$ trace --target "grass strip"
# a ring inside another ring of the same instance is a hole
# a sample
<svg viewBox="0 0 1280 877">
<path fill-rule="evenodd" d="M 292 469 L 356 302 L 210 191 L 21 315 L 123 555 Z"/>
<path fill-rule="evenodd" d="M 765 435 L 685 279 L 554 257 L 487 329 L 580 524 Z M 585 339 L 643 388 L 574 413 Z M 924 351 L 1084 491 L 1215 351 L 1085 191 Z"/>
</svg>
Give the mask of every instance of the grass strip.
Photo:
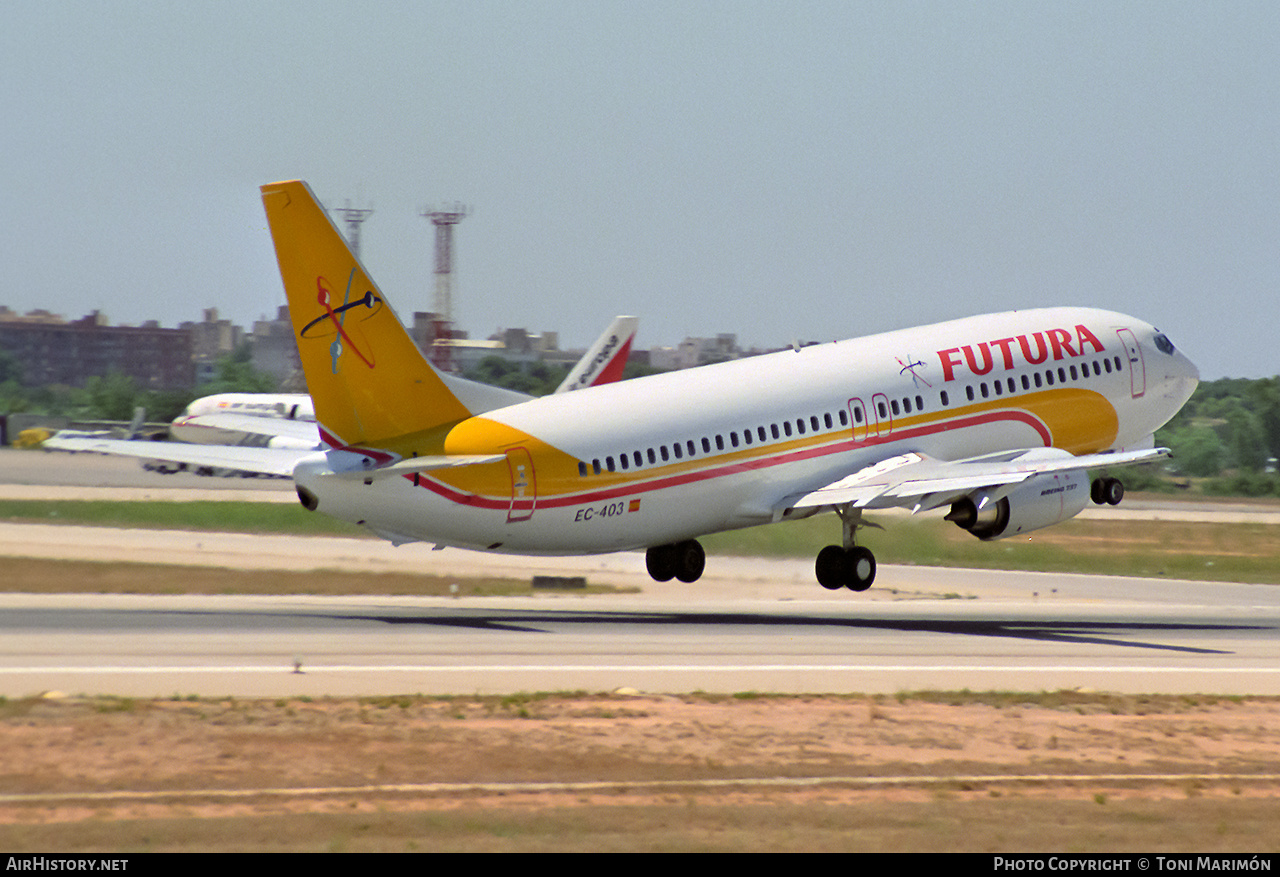
<svg viewBox="0 0 1280 877">
<path fill-rule="evenodd" d="M 1250 583 L 1280 584 L 1280 525 L 1259 524 L 1077 519 L 1019 537 L 984 543 L 937 517 L 887 520 L 885 529 L 862 530 L 859 538 L 874 551 L 880 563 L 1116 575 Z M 292 505 L 226 502 L 36 501 L 0 501 L 0 521 L 219 531 L 312 536 L 369 536 L 366 530 Z M 771 557 L 814 557 L 823 546 L 839 540 L 839 524 L 833 515 L 819 515 L 806 520 L 715 534 L 702 539 L 708 554 Z"/>
<path fill-rule="evenodd" d="M 530 580 L 495 577 L 468 578 L 400 573 L 377 573 L 324 570 L 299 572 L 275 570 L 248 570 L 141 563 L 108 563 L 20 558 L 4 558 L 0 592 L 25 593 L 112 593 L 165 595 L 193 594 L 304 595 L 520 596 L 534 594 Z M 616 592 L 612 587 L 592 586 L 573 590 L 573 594 Z"/>
</svg>

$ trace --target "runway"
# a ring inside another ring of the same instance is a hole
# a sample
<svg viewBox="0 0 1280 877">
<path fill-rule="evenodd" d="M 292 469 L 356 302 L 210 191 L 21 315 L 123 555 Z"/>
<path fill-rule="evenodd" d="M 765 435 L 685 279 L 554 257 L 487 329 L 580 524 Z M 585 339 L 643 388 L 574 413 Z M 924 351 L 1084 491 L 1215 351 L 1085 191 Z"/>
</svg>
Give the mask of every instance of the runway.
<svg viewBox="0 0 1280 877">
<path fill-rule="evenodd" d="M 1141 693 L 1280 694 L 1280 589 L 1268 586 L 883 565 L 875 588 L 864 594 L 824 591 L 812 582 L 812 561 L 711 558 L 705 578 L 693 586 L 649 581 L 640 555 L 542 559 L 518 558 L 353 539 L 282 537 L 9 524 L 0 526 L 0 556 L 123 560 L 268 569 L 412 570 L 447 575 L 574 574 L 639 592 L 590 597 L 557 595 L 513 598 L 0 595 L 0 695 L 18 697 L 49 691 L 130 696 L 301 696 L 635 689 L 648 692 L 883 692 L 928 689 L 1039 691 L 1072 688 Z"/>
<path fill-rule="evenodd" d="M 643 587 L 638 594 L 501 598 L 0 595 L 0 693 L 13 698 L 49 690 L 133 696 L 301 696 L 635 689 L 648 692 L 884 692 L 925 689 L 1042 690 L 1073 688 L 1141 693 L 1280 694 L 1280 597 L 1275 587 L 895 566 L 882 566 L 879 585 L 863 595 L 824 591 L 812 582 L 809 562 L 717 558 L 713 571 L 695 586 L 647 582 L 638 554 L 553 560 L 549 566 L 563 574 L 584 574 L 594 583 Z M 0 529 L 38 555 L 50 534 L 88 555 L 107 551 L 95 538 L 138 557 L 134 536 L 150 547 L 169 542 L 164 558 L 271 568 L 418 568 L 464 575 L 476 568 L 515 576 L 548 569 L 548 560 L 423 550 L 371 541 L 12 525 Z"/>
</svg>

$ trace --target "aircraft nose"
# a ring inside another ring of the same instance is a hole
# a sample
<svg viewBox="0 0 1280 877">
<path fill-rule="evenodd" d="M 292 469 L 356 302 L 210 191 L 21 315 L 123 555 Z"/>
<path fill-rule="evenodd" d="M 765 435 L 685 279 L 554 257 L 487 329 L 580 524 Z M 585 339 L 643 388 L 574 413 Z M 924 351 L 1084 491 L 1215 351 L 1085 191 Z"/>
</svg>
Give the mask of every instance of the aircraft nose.
<svg viewBox="0 0 1280 877">
<path fill-rule="evenodd" d="M 1200 380 L 1200 372 L 1196 365 L 1179 351 L 1174 355 L 1169 372 L 1170 395 L 1175 396 L 1180 400 L 1179 405 L 1185 403 L 1190 397 L 1196 388 Z"/>
</svg>

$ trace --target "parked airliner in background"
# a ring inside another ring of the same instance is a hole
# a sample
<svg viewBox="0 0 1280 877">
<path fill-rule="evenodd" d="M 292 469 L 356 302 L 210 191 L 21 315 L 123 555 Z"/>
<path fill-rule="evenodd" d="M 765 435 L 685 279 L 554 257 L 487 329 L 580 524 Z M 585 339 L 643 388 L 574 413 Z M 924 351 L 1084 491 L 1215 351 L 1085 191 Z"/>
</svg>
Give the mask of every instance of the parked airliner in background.
<svg viewBox="0 0 1280 877">
<path fill-rule="evenodd" d="M 170 436 L 177 441 L 198 444 L 235 445 L 312 450 L 323 449 L 310 394 L 221 393 L 195 399 L 170 426 Z M 562 393 L 617 381 L 623 374 L 638 327 L 638 317 L 618 316 L 586 351 L 553 392 Z M 441 374 L 441 379 L 477 413 L 532 400 L 533 396 L 473 382 L 449 374 Z"/>
<path fill-rule="evenodd" d="M 875 558 L 857 539 L 864 511 L 899 506 L 916 511 L 947 508 L 946 518 L 984 540 L 1021 534 L 1071 518 L 1089 502 L 1117 503 L 1124 489 L 1115 479 L 1089 480 L 1087 469 L 1155 461 L 1169 452 L 1154 447 L 1153 433 L 1181 408 L 1198 382 L 1197 368 L 1151 325 L 1116 312 L 1084 308 L 1052 308 L 980 316 L 631 380 L 484 410 L 457 393 L 423 357 L 305 183 L 293 180 L 261 188 L 324 451 L 255 449 L 260 471 L 292 474 L 302 505 L 361 525 L 386 539 L 524 554 L 580 554 L 644 548 L 652 577 L 694 582 L 704 570 L 703 534 L 835 511 L 841 522 L 841 540 L 818 553 L 815 575 L 824 587 L 865 590 L 875 577 Z"/>
</svg>

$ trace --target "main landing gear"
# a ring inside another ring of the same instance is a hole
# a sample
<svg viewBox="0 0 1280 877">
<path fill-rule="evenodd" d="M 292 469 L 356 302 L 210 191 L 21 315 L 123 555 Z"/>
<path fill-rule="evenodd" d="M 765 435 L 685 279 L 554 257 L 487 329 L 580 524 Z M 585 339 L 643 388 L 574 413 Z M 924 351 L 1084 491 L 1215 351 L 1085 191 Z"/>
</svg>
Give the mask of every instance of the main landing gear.
<svg viewBox="0 0 1280 877">
<path fill-rule="evenodd" d="M 646 565 L 649 573 L 656 581 L 663 582 L 676 578 L 682 582 L 691 583 L 699 579 L 705 569 L 705 553 L 700 543 L 695 540 L 687 540 L 679 543 L 650 547 L 646 553 Z"/>
<path fill-rule="evenodd" d="M 1122 482 L 1114 478 L 1096 478 L 1091 485 L 1091 500 L 1098 505 L 1109 504 L 1114 506 L 1120 504 L 1123 498 L 1125 490 Z"/>
<path fill-rule="evenodd" d="M 842 521 L 843 546 L 830 545 L 822 549 L 817 556 L 815 570 L 818 583 L 830 590 L 837 590 L 844 587 L 856 592 L 866 591 L 872 584 L 876 573 L 876 562 L 871 550 L 855 544 L 855 536 L 857 528 L 867 526 L 878 526 L 862 521 L 861 510 L 846 506 L 835 508 Z"/>
</svg>

